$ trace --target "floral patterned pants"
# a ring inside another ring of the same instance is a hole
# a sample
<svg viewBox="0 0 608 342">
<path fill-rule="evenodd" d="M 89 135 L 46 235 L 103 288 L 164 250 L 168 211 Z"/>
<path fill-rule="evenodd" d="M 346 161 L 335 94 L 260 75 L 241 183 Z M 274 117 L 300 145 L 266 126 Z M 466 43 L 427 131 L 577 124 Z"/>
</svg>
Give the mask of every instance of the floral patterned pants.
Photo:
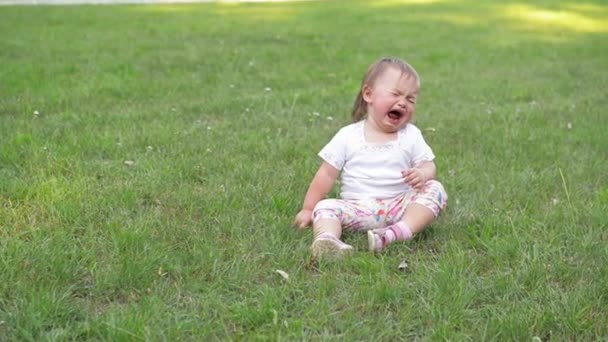
<svg viewBox="0 0 608 342">
<path fill-rule="evenodd" d="M 330 219 L 340 221 L 342 229 L 355 231 L 382 228 L 398 222 L 402 219 L 405 210 L 410 203 L 415 203 L 430 209 L 436 217 L 446 207 L 448 197 L 441 183 L 435 180 L 430 180 L 419 190 L 413 190 L 391 199 L 371 199 L 359 200 L 325 199 L 319 202 L 315 207 L 313 211 L 313 222 L 317 222 L 320 219 Z"/>
</svg>

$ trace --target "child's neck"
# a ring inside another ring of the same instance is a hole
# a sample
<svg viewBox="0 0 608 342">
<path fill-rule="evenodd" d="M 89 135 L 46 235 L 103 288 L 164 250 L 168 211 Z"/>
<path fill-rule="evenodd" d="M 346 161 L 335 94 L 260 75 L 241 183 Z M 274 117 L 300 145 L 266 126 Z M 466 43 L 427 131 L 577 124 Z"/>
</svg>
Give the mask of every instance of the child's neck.
<svg viewBox="0 0 608 342">
<path fill-rule="evenodd" d="M 364 119 L 363 128 L 365 141 L 368 143 L 387 143 L 391 141 L 396 140 L 398 136 L 398 132 L 386 132 L 382 130 L 378 127 L 370 120 L 367 118 Z"/>
</svg>

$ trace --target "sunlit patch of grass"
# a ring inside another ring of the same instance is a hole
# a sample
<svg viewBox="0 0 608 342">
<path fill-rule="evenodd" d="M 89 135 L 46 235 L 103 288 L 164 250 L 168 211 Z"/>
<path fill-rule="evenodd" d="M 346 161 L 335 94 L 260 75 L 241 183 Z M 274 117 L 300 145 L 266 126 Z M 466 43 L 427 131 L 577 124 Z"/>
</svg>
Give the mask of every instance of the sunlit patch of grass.
<svg viewBox="0 0 608 342">
<path fill-rule="evenodd" d="M 210 11 L 206 11 L 207 15 L 211 13 L 218 15 L 243 17 L 259 21 L 283 21 L 288 20 L 297 14 L 295 9 L 291 6 L 282 3 L 291 1 L 219 1 L 209 6 Z M 144 5 L 132 6 L 133 10 L 144 12 L 150 12 L 172 14 L 177 14 L 200 13 L 201 7 L 195 4 L 161 4 L 152 6 Z M 268 2 L 273 4 L 260 4 L 260 2 Z M 298 0 L 301 2 L 306 0 Z"/>
<path fill-rule="evenodd" d="M 476 26 L 480 24 L 481 20 L 478 16 L 469 14 L 448 14 L 443 13 L 435 15 L 429 15 L 428 18 L 434 21 L 452 24 L 457 26 L 466 27 L 472 27 Z"/>
<path fill-rule="evenodd" d="M 146 6 L 133 4 L 130 8 L 135 11 L 146 12 L 151 12 L 171 14 L 174 13 L 183 13 L 196 12 L 200 11 L 200 6 L 197 4 L 184 3 L 182 4 L 169 3 L 164 4 L 156 4 L 152 6 L 147 5 Z"/>
<path fill-rule="evenodd" d="M 604 17 L 608 16 L 608 5 L 595 4 L 591 3 L 586 3 L 580 2 L 582 3 L 569 3 L 563 6 L 565 9 L 577 12 L 583 13 L 591 17 L 595 17 L 600 16 Z"/>
<path fill-rule="evenodd" d="M 283 21 L 288 20 L 298 13 L 291 7 L 283 5 L 269 6 L 245 7 L 241 4 L 227 2 L 217 9 L 216 13 L 227 16 L 238 15 L 245 16 L 251 19 L 263 21 Z"/>
<path fill-rule="evenodd" d="M 601 18 L 594 18 L 585 14 L 575 11 L 576 7 L 570 7 L 572 10 L 556 10 L 546 9 L 538 6 L 523 4 L 510 4 L 505 5 L 504 12 L 507 17 L 518 21 L 525 27 L 541 31 L 546 30 L 567 30 L 575 32 L 583 32 L 594 33 L 608 32 L 608 16 Z"/>
<path fill-rule="evenodd" d="M 379 1 L 374 1 L 370 3 L 370 6 L 376 7 L 380 7 L 400 5 L 422 5 L 437 4 L 454 1 L 455 0 L 381 0 Z"/>
</svg>

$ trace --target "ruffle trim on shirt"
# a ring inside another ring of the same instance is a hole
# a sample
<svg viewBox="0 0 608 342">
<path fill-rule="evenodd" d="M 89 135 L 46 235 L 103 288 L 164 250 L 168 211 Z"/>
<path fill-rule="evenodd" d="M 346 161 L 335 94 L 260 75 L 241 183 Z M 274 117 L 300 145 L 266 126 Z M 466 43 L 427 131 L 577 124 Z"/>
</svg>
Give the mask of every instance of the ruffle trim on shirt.
<svg viewBox="0 0 608 342">
<path fill-rule="evenodd" d="M 398 140 L 400 140 L 401 133 L 399 133 L 397 140 L 388 142 L 384 143 L 369 143 L 365 140 L 364 125 L 364 121 L 360 121 L 356 129 L 355 136 L 355 140 L 357 144 L 357 150 L 360 152 L 369 152 L 373 153 L 385 152 L 395 148 L 396 142 Z"/>
<path fill-rule="evenodd" d="M 363 152 L 385 152 L 391 150 L 395 148 L 395 144 L 392 142 L 390 142 L 385 144 L 379 145 L 369 144 L 365 144 L 360 147 L 360 151 Z"/>
</svg>

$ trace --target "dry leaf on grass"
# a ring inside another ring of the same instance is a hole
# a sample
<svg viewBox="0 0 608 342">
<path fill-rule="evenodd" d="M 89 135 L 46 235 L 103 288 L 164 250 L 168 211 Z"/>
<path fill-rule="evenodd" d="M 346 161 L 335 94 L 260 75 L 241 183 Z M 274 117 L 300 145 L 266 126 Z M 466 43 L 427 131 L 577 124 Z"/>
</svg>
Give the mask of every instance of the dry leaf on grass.
<svg viewBox="0 0 608 342">
<path fill-rule="evenodd" d="M 288 281 L 289 280 L 289 276 L 285 271 L 278 269 L 274 271 L 279 274 L 285 281 Z"/>
</svg>

